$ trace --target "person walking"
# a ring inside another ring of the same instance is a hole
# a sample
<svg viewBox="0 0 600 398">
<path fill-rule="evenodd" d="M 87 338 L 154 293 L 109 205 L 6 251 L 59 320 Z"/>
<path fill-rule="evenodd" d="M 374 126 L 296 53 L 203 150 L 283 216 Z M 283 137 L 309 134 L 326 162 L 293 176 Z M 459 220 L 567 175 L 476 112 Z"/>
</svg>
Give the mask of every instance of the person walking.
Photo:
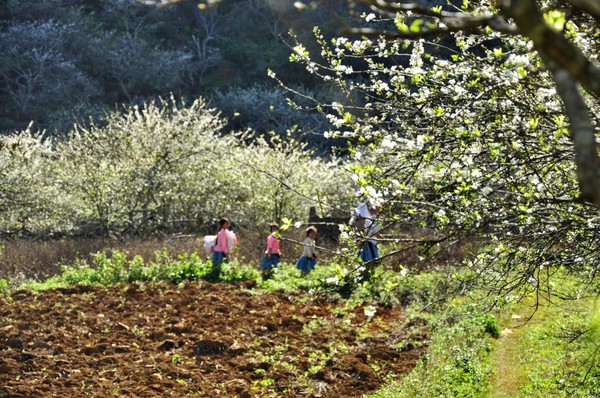
<svg viewBox="0 0 600 398">
<path fill-rule="evenodd" d="M 230 248 L 230 235 L 228 232 L 229 226 L 229 220 L 226 218 L 222 218 L 219 222 L 220 228 L 216 236 L 215 244 L 211 247 L 212 254 L 211 258 L 212 268 L 210 276 L 212 280 L 218 280 L 220 276 L 222 263 L 228 261 L 228 255 Z"/>
<path fill-rule="evenodd" d="M 296 268 L 301 271 L 301 276 L 305 276 L 312 271 L 315 267 L 317 263 L 317 257 L 315 251 L 316 244 L 315 241 L 317 234 L 317 230 L 315 226 L 311 226 L 306 229 L 306 237 L 304 242 L 302 255 L 297 263 Z"/>
<path fill-rule="evenodd" d="M 261 262 L 260 267 L 262 271 L 262 275 L 264 279 L 268 279 L 272 275 L 272 271 L 278 264 L 281 260 L 280 238 L 281 238 L 279 231 L 279 225 L 276 223 L 271 223 L 269 226 L 270 230 L 270 234 L 267 238 L 267 247 L 265 253 Z"/>
<path fill-rule="evenodd" d="M 379 250 L 377 242 L 377 238 L 380 234 L 381 228 L 380 224 L 376 222 L 377 217 L 381 212 L 381 208 L 378 206 L 369 206 L 365 203 L 361 204 L 354 210 L 351 223 L 355 224 L 364 231 L 365 242 L 363 244 L 360 251 L 359 256 L 364 263 L 373 263 L 380 259 Z"/>
</svg>

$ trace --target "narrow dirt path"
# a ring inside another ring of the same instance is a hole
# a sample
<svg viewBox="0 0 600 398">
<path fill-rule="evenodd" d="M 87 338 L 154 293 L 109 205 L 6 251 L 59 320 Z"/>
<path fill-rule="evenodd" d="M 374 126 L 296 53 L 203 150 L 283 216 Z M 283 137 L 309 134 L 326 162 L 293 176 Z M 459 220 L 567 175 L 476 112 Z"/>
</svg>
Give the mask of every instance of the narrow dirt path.
<svg viewBox="0 0 600 398">
<path fill-rule="evenodd" d="M 520 348 L 519 341 L 522 337 L 526 329 L 520 316 L 516 315 L 512 315 L 501 323 L 508 326 L 501 331 L 501 335 L 496 344 L 492 356 L 492 366 L 494 366 L 495 372 L 492 381 L 492 388 L 491 398 L 516 398 L 520 396 L 520 388 L 524 377 L 520 360 Z"/>
</svg>

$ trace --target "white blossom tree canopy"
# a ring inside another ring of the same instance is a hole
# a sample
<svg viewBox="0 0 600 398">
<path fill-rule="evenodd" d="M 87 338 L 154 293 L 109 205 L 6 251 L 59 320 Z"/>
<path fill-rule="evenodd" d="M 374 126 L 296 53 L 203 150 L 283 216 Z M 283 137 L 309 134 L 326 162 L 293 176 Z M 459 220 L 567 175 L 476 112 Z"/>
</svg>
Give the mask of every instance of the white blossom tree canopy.
<svg viewBox="0 0 600 398">
<path fill-rule="evenodd" d="M 393 30 L 364 27 L 347 29 L 344 33 L 372 37 L 384 36 L 389 39 L 418 39 L 458 32 L 478 31 L 483 35 L 491 31 L 521 36 L 529 40 L 553 76 L 571 123 L 570 128 L 575 146 L 578 179 L 581 193 L 580 198 L 600 206 L 600 162 L 597 152 L 594 130 L 579 93 L 578 84 L 598 102 L 600 98 L 600 67 L 597 62 L 597 52 L 582 42 L 585 36 L 598 43 L 598 32 L 592 21 L 600 19 L 600 2 L 593 0 L 543 1 L 535 0 L 464 1 L 462 7 L 427 7 L 416 1 L 391 2 L 383 0 L 363 0 L 377 15 L 394 19 L 397 23 Z M 398 22 L 405 19 L 413 21 L 410 26 Z"/>
<path fill-rule="evenodd" d="M 377 15 L 395 22 L 387 28 L 373 27 L 352 27 L 345 30 L 344 34 L 366 37 L 384 37 L 389 40 L 400 39 L 415 39 L 437 37 L 455 32 L 477 32 L 484 34 L 496 32 L 519 36 L 530 40 L 546 67 L 552 72 L 559 94 L 563 101 L 570 121 L 570 130 L 573 138 L 581 200 L 600 206 L 600 161 L 597 152 L 594 128 L 585 111 L 580 108 L 583 103 L 578 85 L 596 100 L 600 100 L 600 67 L 597 62 L 597 53 L 582 43 L 583 38 L 599 41 L 597 27 L 591 22 L 600 20 L 600 2 L 593 0 L 472 0 L 457 1 L 413 0 L 390 1 L 386 0 L 356 0 L 356 6 L 366 5 Z M 146 0 L 142 3 L 166 6 L 175 3 L 179 0 Z M 314 6 L 330 0 L 319 0 L 312 2 L 295 2 L 298 7 Z M 219 4 L 221 0 L 199 1 L 200 7 L 209 7 Z M 277 0 L 267 2 L 275 7 Z M 347 0 L 354 5 L 355 0 Z M 411 21 L 409 26 L 404 21 Z"/>
<path fill-rule="evenodd" d="M 303 43 L 296 42 L 291 59 L 305 65 L 307 70 L 346 93 L 345 98 L 329 104 L 316 103 L 333 125 L 330 136 L 349 139 L 355 164 L 349 168 L 362 194 L 370 200 L 386 203 L 388 221 L 435 226 L 441 235 L 424 244 L 429 245 L 444 239 L 452 243 L 464 237 L 482 237 L 486 251 L 471 264 L 490 286 L 497 286 L 498 293 L 541 288 L 543 270 L 562 267 L 587 271 L 593 277 L 597 261 L 600 190 L 596 137 L 599 113 L 597 63 L 600 46 L 596 15 L 566 2 L 529 0 L 508 2 L 466 1 L 459 5 L 448 4 L 423 6 L 424 1 L 385 2 L 377 0 L 364 0 L 353 9 L 360 20 L 352 23 L 340 36 L 329 40 L 316 28 L 315 37 L 321 45 L 321 54 L 311 54 Z"/>
</svg>

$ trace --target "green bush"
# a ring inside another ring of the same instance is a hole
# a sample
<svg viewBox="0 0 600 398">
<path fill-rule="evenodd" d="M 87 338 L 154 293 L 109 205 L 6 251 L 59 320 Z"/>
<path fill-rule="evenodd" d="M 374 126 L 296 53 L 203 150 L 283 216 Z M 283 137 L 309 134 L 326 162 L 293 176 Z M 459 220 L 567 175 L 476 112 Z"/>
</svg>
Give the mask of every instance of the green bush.
<svg viewBox="0 0 600 398">
<path fill-rule="evenodd" d="M 490 392 L 490 378 L 492 370 L 489 357 L 491 346 L 490 334 L 487 330 L 489 321 L 486 316 L 480 314 L 480 309 L 473 305 L 451 305 L 444 312 L 432 317 L 432 330 L 427 352 L 419 361 L 416 367 L 406 377 L 391 382 L 369 398 L 416 398 L 445 397 L 449 398 L 464 397 L 482 397 Z"/>
<path fill-rule="evenodd" d="M 43 282 L 30 282 L 23 287 L 41 290 L 49 288 L 82 284 L 89 284 L 106 286 L 110 285 L 140 282 L 155 282 L 166 281 L 177 284 L 187 281 L 194 281 L 208 278 L 212 268 L 210 261 L 205 261 L 195 252 L 174 257 L 165 250 L 156 252 L 154 260 L 147 265 L 139 255 L 130 259 L 127 252 L 116 250 L 107 250 L 93 254 L 91 264 L 80 261 L 71 266 L 63 266 L 60 274 Z M 236 261 L 224 264 L 218 281 L 231 282 L 255 279 L 259 277 L 259 272 L 253 267 L 240 264 Z M 8 281 L 0 279 L 0 289 L 2 289 L 4 281 L 6 281 L 6 288 L 10 287 Z"/>
<path fill-rule="evenodd" d="M 484 327 L 484 331 L 492 337 L 495 338 L 500 338 L 500 326 L 498 321 L 494 315 L 490 313 L 486 313 L 478 317 L 477 321 Z"/>
</svg>

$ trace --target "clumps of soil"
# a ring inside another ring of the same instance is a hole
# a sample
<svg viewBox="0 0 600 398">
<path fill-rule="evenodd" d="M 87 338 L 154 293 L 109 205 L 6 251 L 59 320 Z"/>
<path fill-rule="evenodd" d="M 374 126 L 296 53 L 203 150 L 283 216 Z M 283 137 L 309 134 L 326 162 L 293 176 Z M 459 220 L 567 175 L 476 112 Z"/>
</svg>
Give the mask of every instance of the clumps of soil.
<svg viewBox="0 0 600 398">
<path fill-rule="evenodd" d="M 84 286 L 40 292 L 18 291 L 0 301 L 0 397 L 130 396 L 284 397 L 359 397 L 378 388 L 388 373 L 399 375 L 409 372 L 423 352 L 423 344 L 401 345 L 401 339 L 410 337 L 402 326 L 405 322 L 401 311 L 377 306 L 375 316 L 367 317 L 364 307 L 346 309 L 341 305 L 299 294 L 260 294 L 244 285 L 193 283 L 178 286 L 166 284 L 117 286 L 107 288 Z"/>
</svg>

